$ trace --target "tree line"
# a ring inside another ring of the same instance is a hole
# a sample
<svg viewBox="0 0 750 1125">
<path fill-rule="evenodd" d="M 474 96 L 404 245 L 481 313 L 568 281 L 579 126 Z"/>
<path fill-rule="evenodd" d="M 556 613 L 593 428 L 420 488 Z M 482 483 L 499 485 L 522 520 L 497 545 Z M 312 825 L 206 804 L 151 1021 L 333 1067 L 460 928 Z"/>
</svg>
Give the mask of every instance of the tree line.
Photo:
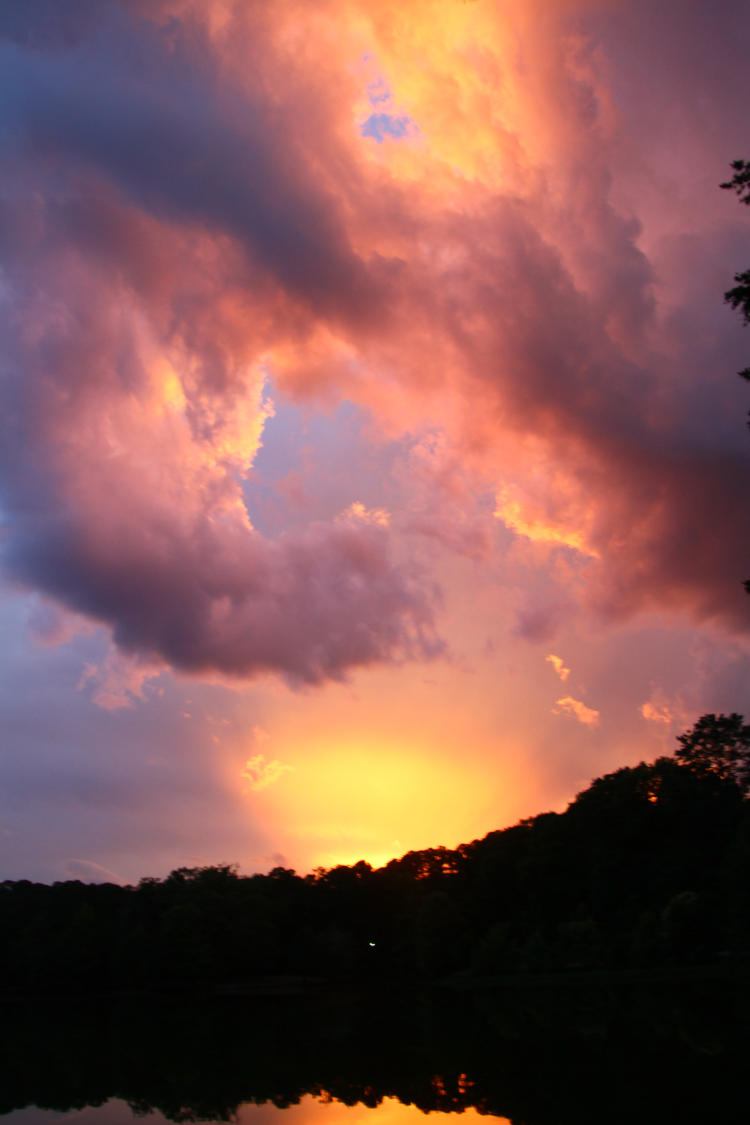
<svg viewBox="0 0 750 1125">
<path fill-rule="evenodd" d="M 460 973 L 482 980 L 512 974 L 679 965 L 746 957 L 750 948 L 750 727 L 735 715 L 706 715 L 679 739 L 674 755 L 624 768 L 595 780 L 561 813 L 543 813 L 454 849 L 439 847 L 410 852 L 376 870 L 363 860 L 302 876 L 285 867 L 245 877 L 231 865 L 179 868 L 163 879 L 143 878 L 136 887 L 66 881 L 47 885 L 24 880 L 0 883 L 0 988 L 8 993 L 235 987 L 256 979 L 300 976 L 352 982 L 382 978 L 433 980 Z"/>
</svg>

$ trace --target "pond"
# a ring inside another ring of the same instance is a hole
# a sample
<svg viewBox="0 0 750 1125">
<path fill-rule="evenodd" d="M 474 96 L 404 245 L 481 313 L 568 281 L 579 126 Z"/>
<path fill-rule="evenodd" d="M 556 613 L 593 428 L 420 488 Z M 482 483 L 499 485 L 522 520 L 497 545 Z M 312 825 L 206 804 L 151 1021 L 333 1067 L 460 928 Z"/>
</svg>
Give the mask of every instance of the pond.
<svg viewBox="0 0 750 1125">
<path fill-rule="evenodd" d="M 238 1125 L 417 1125 L 424 1120 L 424 1112 L 412 1105 L 406 1105 L 394 1098 L 384 1098 L 376 1108 L 361 1105 L 349 1106 L 327 1097 L 304 1095 L 298 1104 L 281 1109 L 271 1104 L 260 1105 L 245 1103 L 238 1106 L 234 1119 Z M 113 1098 L 99 1106 L 89 1106 L 64 1112 L 31 1106 L 14 1111 L 2 1118 L 4 1125 L 55 1125 L 62 1121 L 84 1125 L 127 1125 L 152 1122 L 156 1125 L 170 1120 L 158 1111 L 137 1112 L 125 1101 Z M 467 1125 L 471 1125 L 481 1117 L 475 1108 L 468 1108 L 463 1119 Z M 509 1125 L 507 1118 L 493 1118 L 500 1125 Z"/>
<path fill-rule="evenodd" d="M 725 1125 L 747 1123 L 746 1073 L 750 1031 L 750 990 L 743 976 L 686 972 L 668 980 L 627 977 L 515 982 L 501 987 L 412 990 L 399 987 L 289 995 L 63 997 L 43 1002 L 18 997 L 0 1006 L 0 1122 L 10 1125 L 51 1125 L 62 1118 L 85 1125 L 129 1125 L 135 1118 L 157 1122 L 233 1121 L 243 1125 L 413 1125 L 426 1114 L 462 1115 L 468 1125 L 479 1116 L 514 1125 L 686 1125 L 718 1119 Z"/>
</svg>

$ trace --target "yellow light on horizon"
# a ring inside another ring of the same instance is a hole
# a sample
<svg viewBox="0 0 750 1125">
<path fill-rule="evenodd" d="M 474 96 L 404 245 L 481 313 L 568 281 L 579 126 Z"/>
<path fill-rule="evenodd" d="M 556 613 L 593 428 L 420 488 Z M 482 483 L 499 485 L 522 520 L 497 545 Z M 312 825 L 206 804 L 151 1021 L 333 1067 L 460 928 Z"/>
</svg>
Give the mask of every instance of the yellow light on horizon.
<svg viewBox="0 0 750 1125">
<path fill-rule="evenodd" d="M 489 805 L 487 778 L 478 770 L 465 769 L 462 762 L 423 747 L 396 748 L 358 739 L 356 747 L 346 744 L 321 746 L 312 742 L 299 754 L 280 748 L 279 757 L 293 764 L 293 772 L 263 791 L 262 799 L 279 839 L 281 851 L 298 856 L 302 851 L 306 867 L 348 865 L 363 859 L 377 868 L 411 850 L 438 846 L 455 847 L 494 827 L 477 814 Z"/>
</svg>

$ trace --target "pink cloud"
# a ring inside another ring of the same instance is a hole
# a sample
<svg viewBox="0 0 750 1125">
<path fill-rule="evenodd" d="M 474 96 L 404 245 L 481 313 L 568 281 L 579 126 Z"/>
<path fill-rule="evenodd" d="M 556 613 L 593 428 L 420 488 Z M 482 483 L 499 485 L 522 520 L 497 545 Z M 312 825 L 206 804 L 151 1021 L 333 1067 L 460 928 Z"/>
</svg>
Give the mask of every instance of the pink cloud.
<svg viewBox="0 0 750 1125">
<path fill-rule="evenodd" d="M 457 8 L 448 31 L 420 5 L 403 13 L 403 35 L 390 34 L 395 7 L 336 3 L 220 6 L 162 1 L 150 4 L 104 2 L 74 9 L 42 37 L 39 9 L 0 15 L 0 59 L 9 89 L 3 219 L 5 279 L 0 311 L 6 348 L 0 470 L 4 483 L 6 573 L 71 610 L 107 624 L 122 651 L 196 673 L 247 677 L 271 671 L 294 683 L 320 683 L 376 662 L 430 657 L 440 650 L 432 621 L 437 592 L 398 539 L 416 534 L 503 571 L 482 498 L 493 489 L 498 521 L 554 559 L 576 551 L 587 564 L 560 579 L 562 593 L 523 608 L 517 631 L 545 640 L 574 605 L 614 622 L 656 608 L 746 631 L 750 606 L 741 586 L 750 545 L 745 509 L 748 444 L 728 405 L 704 391 L 709 373 L 736 370 L 730 321 L 704 312 L 705 291 L 664 288 L 691 235 L 697 270 L 740 222 L 718 190 L 704 221 L 705 199 L 685 187 L 671 216 L 661 197 L 670 186 L 718 150 L 700 127 L 699 87 L 721 92 L 685 26 L 671 43 L 663 93 L 652 88 L 654 119 L 678 102 L 697 117 L 696 132 L 678 128 L 666 163 L 661 133 L 640 135 L 646 95 L 622 92 L 640 57 L 621 43 L 653 16 L 664 36 L 672 21 L 645 5 L 630 5 L 620 41 L 606 5 L 529 5 L 515 13 L 480 4 Z M 383 437 L 441 433 L 445 446 L 413 466 L 401 514 L 318 524 L 269 539 L 252 527 L 243 493 L 273 410 L 265 389 L 270 372 L 280 394 L 319 404 L 347 398 L 368 405 Z M 399 106 L 419 124 L 420 135 L 378 147 L 360 137 L 357 59 L 371 49 Z M 709 22 L 695 5 L 696 24 L 747 70 L 730 29 L 742 10 L 731 3 Z M 733 109 L 726 121 L 727 145 L 738 143 Z"/>
<path fill-rule="evenodd" d="M 158 677 L 165 667 L 161 664 L 145 662 L 142 658 L 130 656 L 112 649 L 100 664 L 89 663 L 85 664 L 76 689 L 82 691 L 87 690 L 93 703 L 104 710 L 113 711 L 132 706 L 135 702 L 145 699 L 145 687 L 148 681 Z"/>
</svg>

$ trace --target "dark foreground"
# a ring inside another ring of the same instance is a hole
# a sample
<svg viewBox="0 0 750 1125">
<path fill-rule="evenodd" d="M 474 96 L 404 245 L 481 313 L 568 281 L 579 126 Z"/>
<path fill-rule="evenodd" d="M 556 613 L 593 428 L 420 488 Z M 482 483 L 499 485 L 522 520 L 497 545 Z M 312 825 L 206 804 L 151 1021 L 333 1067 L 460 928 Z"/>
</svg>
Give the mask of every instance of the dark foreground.
<svg viewBox="0 0 750 1125">
<path fill-rule="evenodd" d="M 287 996 L 143 997 L 5 1001 L 0 1008 L 0 1113 L 31 1105 L 63 1111 L 120 1098 L 141 1114 L 156 1109 L 173 1121 L 229 1120 L 242 1102 L 269 1102 L 283 1108 L 309 1093 L 372 1106 L 388 1095 L 426 1110 L 459 1111 L 469 1106 L 528 1125 L 583 1125 L 587 1122 L 672 1125 L 719 1120 L 725 1125 L 747 1120 L 747 1048 L 750 1041 L 750 991 L 747 980 L 717 970 L 661 977 L 585 975 L 556 984 L 541 980 L 467 990 L 441 989 L 388 995 L 383 986 L 369 992 Z"/>
</svg>

